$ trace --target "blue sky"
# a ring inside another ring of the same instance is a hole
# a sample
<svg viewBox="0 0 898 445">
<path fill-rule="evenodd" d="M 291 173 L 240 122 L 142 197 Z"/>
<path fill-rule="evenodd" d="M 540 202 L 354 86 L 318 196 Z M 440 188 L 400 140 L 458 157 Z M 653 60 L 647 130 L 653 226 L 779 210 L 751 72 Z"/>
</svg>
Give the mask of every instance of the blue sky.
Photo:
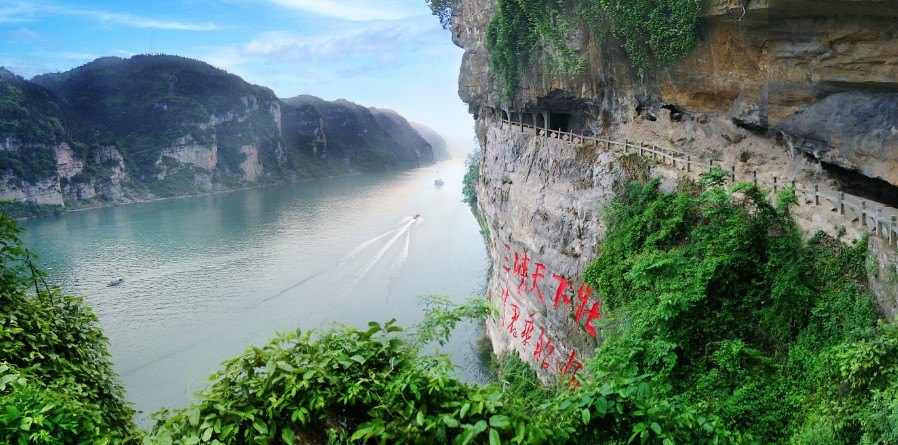
<svg viewBox="0 0 898 445">
<path fill-rule="evenodd" d="M 281 98 L 310 93 L 327 99 L 345 98 L 369 106 L 393 108 L 411 120 L 425 123 L 466 148 L 472 145 L 473 121 L 457 95 L 458 71 L 463 51 L 452 44 L 449 32 L 442 29 L 423 0 L 243 0 L 122 1 L 0 0 L 0 65 L 28 78 L 41 73 L 64 71 L 103 56 L 129 57 L 136 54 L 157 53 L 174 54 L 199 59 L 238 75 L 252 83 L 271 87 Z"/>
</svg>

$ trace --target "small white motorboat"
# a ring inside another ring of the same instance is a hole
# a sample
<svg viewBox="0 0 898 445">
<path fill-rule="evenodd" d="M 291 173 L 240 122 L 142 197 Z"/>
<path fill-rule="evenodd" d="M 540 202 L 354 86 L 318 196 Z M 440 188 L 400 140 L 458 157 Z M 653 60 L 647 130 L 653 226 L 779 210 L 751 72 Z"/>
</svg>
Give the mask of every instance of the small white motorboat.
<svg viewBox="0 0 898 445">
<path fill-rule="evenodd" d="M 123 283 L 124 282 L 124 278 L 119 276 L 120 277 L 114 277 L 108 284 L 108 286 L 117 286 Z"/>
<path fill-rule="evenodd" d="M 444 182 L 442 178 L 438 178 L 434 180 L 434 185 L 439 187 L 444 185 Z"/>
</svg>

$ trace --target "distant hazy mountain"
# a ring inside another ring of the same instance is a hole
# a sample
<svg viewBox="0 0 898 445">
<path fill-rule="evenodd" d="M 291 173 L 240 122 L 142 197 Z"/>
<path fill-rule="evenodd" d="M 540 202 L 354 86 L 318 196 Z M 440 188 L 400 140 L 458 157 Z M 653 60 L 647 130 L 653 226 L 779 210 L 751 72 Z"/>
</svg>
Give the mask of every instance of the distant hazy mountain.
<svg viewBox="0 0 898 445">
<path fill-rule="evenodd" d="M 423 124 L 414 122 L 408 122 L 431 146 L 433 150 L 434 158 L 437 161 L 453 159 L 453 157 L 449 151 L 446 140 L 438 133 L 429 127 Z"/>
<path fill-rule="evenodd" d="M 64 73 L 40 75 L 29 81 L 0 68 L 0 199 L 27 204 L 77 207 L 189 194 L 286 180 L 334 175 L 354 171 L 377 171 L 413 167 L 434 161 L 430 145 L 397 113 L 376 112 L 347 101 L 328 102 L 308 95 L 282 101 L 269 89 L 247 83 L 241 78 L 200 61 L 174 56 L 158 55 L 99 59 Z M 7 210 L 24 210 L 23 206 L 7 206 Z"/>
<path fill-rule="evenodd" d="M 297 146 L 305 147 L 308 153 L 318 157 L 334 157 L 349 159 L 356 165 L 366 165 L 368 170 L 383 169 L 395 165 L 412 167 L 425 163 L 433 163 L 433 153 L 428 143 L 409 125 L 407 121 L 395 112 L 365 107 L 343 99 L 331 102 L 312 96 L 304 95 L 282 100 L 292 110 L 288 111 L 288 116 L 295 112 L 296 118 L 289 118 L 284 131 Z"/>
</svg>

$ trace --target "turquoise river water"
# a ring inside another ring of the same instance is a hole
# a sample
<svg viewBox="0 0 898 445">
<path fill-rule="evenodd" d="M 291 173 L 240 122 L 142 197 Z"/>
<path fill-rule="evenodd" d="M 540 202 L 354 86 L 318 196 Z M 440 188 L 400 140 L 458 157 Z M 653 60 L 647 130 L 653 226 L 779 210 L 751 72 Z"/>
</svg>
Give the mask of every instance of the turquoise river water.
<svg viewBox="0 0 898 445">
<path fill-rule="evenodd" d="M 486 252 L 476 221 L 462 200 L 461 185 L 464 169 L 461 161 L 449 161 L 403 173 L 358 175 L 204 196 L 106 208 L 26 221 L 25 243 L 36 252 L 51 281 L 68 293 L 86 296 L 109 340 L 113 362 L 143 424 L 151 413 L 163 407 L 183 407 L 221 361 L 240 353 L 250 344 L 263 344 L 275 331 L 321 328 L 335 322 L 358 326 L 394 318 L 407 325 L 423 317 L 418 297 L 435 293 L 459 299 L 483 293 L 489 265 Z M 471 323 L 458 329 L 445 349 L 464 380 L 475 382 L 489 379 L 475 345 L 481 330 Z M 115 275 L 126 279 L 119 287 L 106 286 Z M 446 186 L 435 187 L 432 180 L 440 175 Z M 407 220 L 417 213 L 420 220 Z"/>
</svg>

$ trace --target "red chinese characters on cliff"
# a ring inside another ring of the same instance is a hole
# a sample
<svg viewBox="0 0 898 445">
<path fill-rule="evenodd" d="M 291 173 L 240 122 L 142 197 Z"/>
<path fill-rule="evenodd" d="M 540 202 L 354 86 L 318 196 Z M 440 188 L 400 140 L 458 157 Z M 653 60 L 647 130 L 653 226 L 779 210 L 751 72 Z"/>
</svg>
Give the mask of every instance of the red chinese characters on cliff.
<svg viewBox="0 0 898 445">
<path fill-rule="evenodd" d="M 602 318 L 601 301 L 593 299 L 593 289 L 584 283 L 578 285 L 573 280 L 556 273 L 551 273 L 545 265 L 535 260 L 525 248 L 522 252 L 514 251 L 509 244 L 504 244 L 504 253 L 502 259 L 502 268 L 507 276 L 501 297 L 503 305 L 502 318 L 502 325 L 513 338 L 520 339 L 520 344 L 529 351 L 529 344 L 533 344 L 533 359 L 541 367 L 546 370 L 554 369 L 558 375 L 569 379 L 569 383 L 575 387 L 579 385 L 576 376 L 583 367 L 583 363 L 577 360 L 578 353 L 576 349 L 562 355 L 557 347 L 565 348 L 550 337 L 545 328 L 536 321 L 536 312 L 523 313 L 527 300 L 536 301 L 551 309 L 571 310 L 574 319 L 592 338 L 597 336 L 597 322 Z M 555 291 L 550 307 L 546 301 L 543 291 L 544 286 L 552 286 Z M 534 335 L 536 330 L 540 331 L 538 336 Z"/>
</svg>

